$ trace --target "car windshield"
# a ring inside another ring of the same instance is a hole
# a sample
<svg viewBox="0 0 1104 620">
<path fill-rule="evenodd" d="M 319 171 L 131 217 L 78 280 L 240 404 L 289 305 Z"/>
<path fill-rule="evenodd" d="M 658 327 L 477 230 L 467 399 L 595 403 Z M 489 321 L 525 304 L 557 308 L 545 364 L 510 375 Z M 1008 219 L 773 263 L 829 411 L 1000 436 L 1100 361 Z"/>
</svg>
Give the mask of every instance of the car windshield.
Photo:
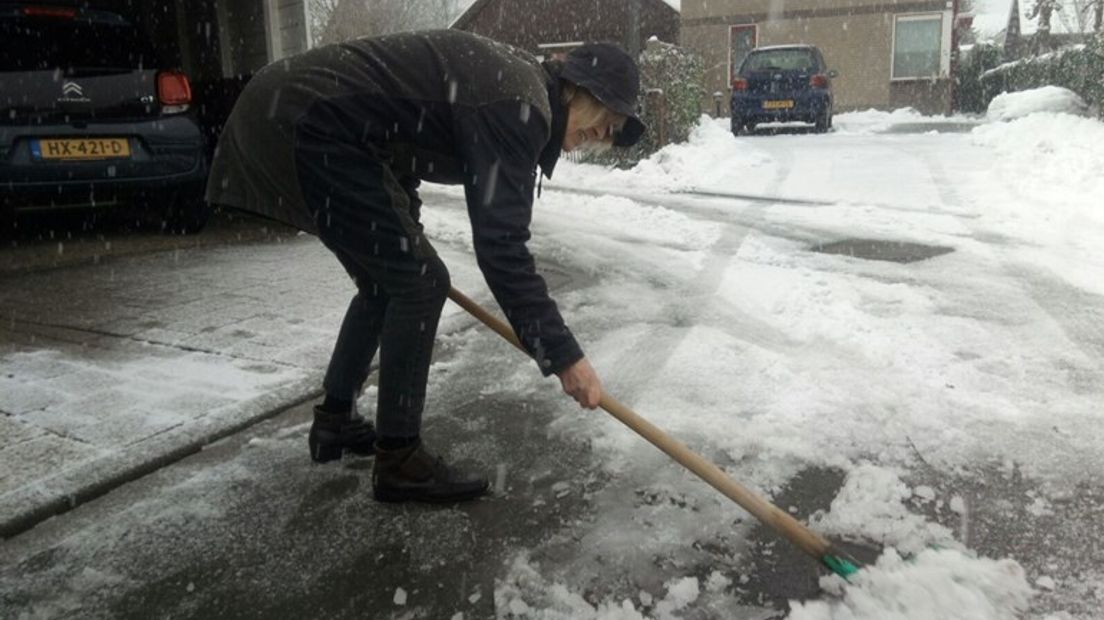
<svg viewBox="0 0 1104 620">
<path fill-rule="evenodd" d="M 101 23 L 77 19 L 2 17 L 0 21 L 0 39 L 5 42 L 0 48 L 0 72 L 9 72 L 59 69 L 66 73 L 90 73 L 138 69 L 155 65 L 151 48 L 132 25 L 113 23 Z"/>
<path fill-rule="evenodd" d="M 743 67 L 744 72 L 775 70 L 798 71 L 814 71 L 817 65 L 814 54 L 809 49 L 780 49 L 756 52 L 749 55 Z"/>
</svg>

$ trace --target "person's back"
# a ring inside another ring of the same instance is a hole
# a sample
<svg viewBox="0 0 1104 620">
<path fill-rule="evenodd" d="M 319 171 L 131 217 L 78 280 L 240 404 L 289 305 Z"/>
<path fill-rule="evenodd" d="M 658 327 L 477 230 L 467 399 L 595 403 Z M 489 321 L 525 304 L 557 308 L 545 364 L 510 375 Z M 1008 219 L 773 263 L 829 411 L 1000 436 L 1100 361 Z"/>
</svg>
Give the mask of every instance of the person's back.
<svg viewBox="0 0 1104 620">
<path fill-rule="evenodd" d="M 210 177 L 209 201 L 243 207 L 313 232 L 315 228 L 302 207 L 291 145 L 309 139 L 336 141 L 372 150 L 399 175 L 446 184 L 464 183 L 461 120 L 480 112 L 492 114 L 507 135 L 515 124 L 541 146 L 548 140 L 551 118 L 545 72 L 534 57 L 515 48 L 469 33 L 448 30 L 405 33 L 357 40 L 321 47 L 265 67 L 252 79 L 234 109 L 219 148 L 237 150 L 237 157 L 219 157 Z M 249 145 L 235 139 L 235 134 L 249 134 Z"/>
</svg>

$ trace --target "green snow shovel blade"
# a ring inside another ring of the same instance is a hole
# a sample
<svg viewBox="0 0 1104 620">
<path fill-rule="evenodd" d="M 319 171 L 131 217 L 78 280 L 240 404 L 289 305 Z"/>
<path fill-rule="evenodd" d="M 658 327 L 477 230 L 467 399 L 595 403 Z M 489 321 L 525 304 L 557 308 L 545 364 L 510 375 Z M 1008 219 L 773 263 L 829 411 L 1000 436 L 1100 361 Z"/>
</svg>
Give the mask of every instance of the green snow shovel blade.
<svg viewBox="0 0 1104 620">
<path fill-rule="evenodd" d="M 604 391 L 598 404 L 606 411 L 733 501 L 840 577 L 847 579 L 859 570 L 857 563 L 839 554 L 827 540 L 804 526 L 788 513 L 758 496 L 729 477 L 718 467 L 640 416 Z M 509 326 L 454 288 L 450 288 L 449 298 L 520 350 L 526 351 Z"/>
</svg>

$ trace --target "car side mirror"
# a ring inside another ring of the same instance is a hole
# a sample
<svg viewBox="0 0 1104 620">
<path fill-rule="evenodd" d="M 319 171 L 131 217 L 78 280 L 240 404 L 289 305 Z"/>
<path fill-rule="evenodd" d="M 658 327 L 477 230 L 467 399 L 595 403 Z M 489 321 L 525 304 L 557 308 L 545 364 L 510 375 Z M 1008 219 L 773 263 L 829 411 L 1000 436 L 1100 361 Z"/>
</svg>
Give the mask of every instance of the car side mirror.
<svg viewBox="0 0 1104 620">
<path fill-rule="evenodd" d="M 827 75 L 830 79 L 834 79 L 838 77 L 840 73 L 836 70 L 828 70 Z"/>
</svg>

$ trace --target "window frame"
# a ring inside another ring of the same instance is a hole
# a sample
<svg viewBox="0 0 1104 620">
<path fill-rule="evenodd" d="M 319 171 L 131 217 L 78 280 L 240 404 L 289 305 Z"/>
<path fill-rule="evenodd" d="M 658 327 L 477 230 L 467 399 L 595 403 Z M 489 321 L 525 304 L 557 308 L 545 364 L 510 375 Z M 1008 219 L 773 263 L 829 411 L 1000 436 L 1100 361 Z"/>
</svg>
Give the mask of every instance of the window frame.
<svg viewBox="0 0 1104 620">
<path fill-rule="evenodd" d="M 915 81 L 928 81 L 948 78 L 950 69 L 950 30 L 947 24 L 948 19 L 947 12 L 930 11 L 919 13 L 903 13 L 894 15 L 891 37 L 890 54 L 890 80 L 894 82 Z M 920 76 L 896 76 L 896 63 L 897 51 L 896 44 L 898 33 L 898 24 L 902 22 L 919 22 L 922 21 L 934 21 L 940 24 L 939 48 L 938 53 L 939 59 L 935 74 Z"/>
</svg>

